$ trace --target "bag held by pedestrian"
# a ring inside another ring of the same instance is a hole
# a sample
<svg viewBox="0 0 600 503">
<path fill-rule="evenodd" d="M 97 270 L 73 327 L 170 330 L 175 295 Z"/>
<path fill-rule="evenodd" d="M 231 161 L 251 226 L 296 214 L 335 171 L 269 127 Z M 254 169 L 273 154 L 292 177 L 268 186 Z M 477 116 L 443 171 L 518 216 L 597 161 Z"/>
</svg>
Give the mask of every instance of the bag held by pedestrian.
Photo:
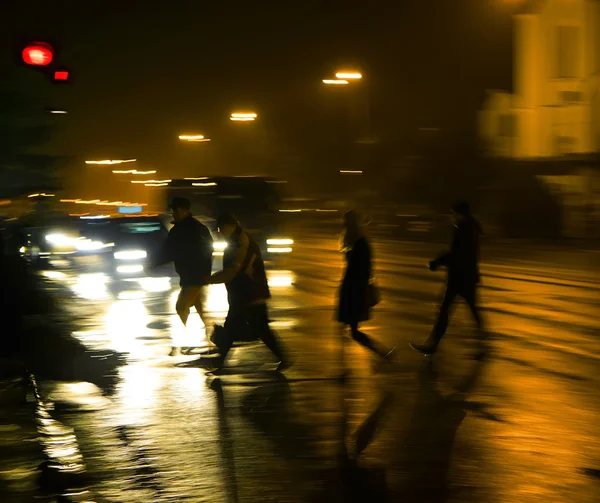
<svg viewBox="0 0 600 503">
<path fill-rule="evenodd" d="M 235 345 L 238 343 L 246 343 L 258 341 L 257 335 L 251 331 L 247 323 L 244 319 L 234 319 L 228 323 L 228 329 L 221 325 L 215 324 L 213 332 L 209 340 L 219 349 L 226 347 L 231 343 Z"/>
</svg>

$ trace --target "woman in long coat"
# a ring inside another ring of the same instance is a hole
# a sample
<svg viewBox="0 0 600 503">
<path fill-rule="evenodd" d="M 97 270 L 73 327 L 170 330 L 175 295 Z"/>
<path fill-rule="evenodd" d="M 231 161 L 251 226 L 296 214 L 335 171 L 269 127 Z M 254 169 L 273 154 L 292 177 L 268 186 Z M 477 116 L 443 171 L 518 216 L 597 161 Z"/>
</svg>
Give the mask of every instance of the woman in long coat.
<svg viewBox="0 0 600 503">
<path fill-rule="evenodd" d="M 355 210 L 350 210 L 344 216 L 344 225 L 345 229 L 343 237 L 342 250 L 346 256 L 347 264 L 339 293 L 338 316 L 338 321 L 350 327 L 352 337 L 356 341 L 382 357 L 388 359 L 393 350 L 378 348 L 368 336 L 359 330 L 359 324 L 370 319 L 371 303 L 369 297 L 369 286 L 372 276 L 372 257 L 371 248 L 363 231 L 364 226 L 361 218 Z"/>
</svg>

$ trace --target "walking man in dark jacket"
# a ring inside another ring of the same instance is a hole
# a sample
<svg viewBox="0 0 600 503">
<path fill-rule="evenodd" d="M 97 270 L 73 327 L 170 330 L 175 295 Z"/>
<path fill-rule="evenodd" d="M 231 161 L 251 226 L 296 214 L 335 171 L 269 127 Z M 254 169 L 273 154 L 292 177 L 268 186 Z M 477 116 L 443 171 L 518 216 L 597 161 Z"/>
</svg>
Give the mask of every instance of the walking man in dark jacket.
<svg viewBox="0 0 600 503">
<path fill-rule="evenodd" d="M 174 224 L 160 253 L 155 262 L 155 267 L 174 261 L 175 270 L 180 277 L 180 284 L 181 290 L 176 305 L 176 311 L 185 326 L 190 313 L 190 309 L 193 305 L 202 319 L 205 296 L 204 279 L 212 273 L 213 239 L 208 228 L 192 216 L 190 200 L 180 197 L 175 197 L 171 204 L 172 213 L 174 220 Z"/>
<path fill-rule="evenodd" d="M 430 270 L 435 271 L 440 266 L 445 266 L 448 271 L 446 291 L 440 309 L 437 321 L 428 339 L 422 344 L 410 344 L 414 349 L 425 354 L 434 354 L 447 328 L 450 309 L 456 297 L 461 296 L 467 303 L 477 324 L 481 344 L 482 342 L 483 328 L 477 300 L 477 287 L 480 281 L 479 266 L 479 237 L 482 232 L 479 223 L 472 217 L 468 202 L 459 202 L 452 207 L 452 211 L 455 222 L 454 232 L 450 251 L 443 253 L 429 263 Z M 484 349 L 481 345 L 477 357 L 483 356 Z"/>
<path fill-rule="evenodd" d="M 217 372 L 221 369 L 234 341 L 236 333 L 248 331 L 267 346 L 280 362 L 277 370 L 282 371 L 288 368 L 290 363 L 286 360 L 279 340 L 270 328 L 267 302 L 271 297 L 264 264 L 259 245 L 242 227 L 234 214 L 229 212 L 218 216 L 218 228 L 228 243 L 223 258 L 223 269 L 204 280 L 209 284 L 225 284 L 227 291 L 229 308 L 222 332 L 214 334 L 212 341 L 218 347 L 221 356 L 217 361 Z"/>
</svg>

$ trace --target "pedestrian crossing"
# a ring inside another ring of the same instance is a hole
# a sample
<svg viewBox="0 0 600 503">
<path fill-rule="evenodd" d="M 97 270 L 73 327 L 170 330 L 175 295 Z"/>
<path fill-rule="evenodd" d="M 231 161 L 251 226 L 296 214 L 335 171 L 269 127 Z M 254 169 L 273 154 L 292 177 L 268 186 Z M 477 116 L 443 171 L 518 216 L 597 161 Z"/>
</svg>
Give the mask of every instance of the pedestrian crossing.
<svg viewBox="0 0 600 503">
<path fill-rule="evenodd" d="M 451 317 L 449 329 L 434 363 L 438 379 L 435 393 L 420 381 L 425 359 L 409 349 L 407 342 L 425 337 L 432 326 L 444 284 L 444 272 L 431 273 L 426 266 L 433 249 L 375 244 L 376 276 L 383 298 L 363 330 L 382 344 L 399 347 L 394 368 L 374 371 L 373 360 L 363 348 L 344 337 L 334 318 L 337 290 L 344 266 L 343 256 L 325 241 L 304 242 L 289 259 L 284 270 L 270 270 L 273 327 L 298 359 L 284 379 L 270 383 L 263 371 L 255 382 L 234 372 L 258 373 L 269 352 L 259 346 L 233 350 L 224 389 L 211 388 L 204 369 L 177 365 L 187 358 L 167 357 L 170 346 L 183 329 L 173 309 L 178 290 L 176 280 L 134 283 L 115 289 L 113 284 L 100 285 L 97 278 L 57 277 L 76 295 L 71 308 L 80 318 L 81 330 L 76 334 L 83 342 L 131 352 L 115 397 L 88 413 L 69 416 L 65 421 L 76 429 L 99 501 L 234 501 L 239 487 L 247 500 L 281 500 L 291 484 L 304 489 L 317 477 L 310 469 L 324 470 L 334 465 L 340 442 L 342 401 L 348 405 L 347 429 L 354 432 L 387 389 L 397 394 L 390 421 L 362 457 L 361 463 L 383 463 L 392 470 L 392 493 L 402 495 L 411 487 L 419 496 L 423 491 L 418 482 L 405 484 L 405 474 L 419 473 L 418 459 L 426 468 L 422 472 L 437 474 L 441 447 L 452 446 L 453 467 L 459 479 L 497 480 L 503 491 L 512 479 L 489 461 L 469 465 L 480 450 L 488 450 L 490 459 L 504 459 L 522 475 L 532 463 L 559 479 L 559 471 L 572 473 L 583 463 L 575 437 L 585 438 L 589 453 L 600 453 L 593 439 L 597 429 L 600 340 L 600 286 L 595 273 L 564 269 L 560 272 L 541 261 L 534 265 L 497 260 L 482 263 L 481 303 L 492 349 L 485 376 L 469 403 L 451 399 L 453 387 L 469 371 L 465 356 L 474 332 L 467 310 L 459 305 Z M 207 325 L 222 318 L 227 308 L 225 290 L 219 286 L 208 294 Z M 188 328 L 202 343 L 207 337 L 198 317 L 192 314 Z M 66 392 L 82 402 L 98 400 L 92 389 Z M 351 374 L 343 396 L 337 377 L 344 367 Z M 309 501 L 301 488 L 285 501 Z"/>
</svg>

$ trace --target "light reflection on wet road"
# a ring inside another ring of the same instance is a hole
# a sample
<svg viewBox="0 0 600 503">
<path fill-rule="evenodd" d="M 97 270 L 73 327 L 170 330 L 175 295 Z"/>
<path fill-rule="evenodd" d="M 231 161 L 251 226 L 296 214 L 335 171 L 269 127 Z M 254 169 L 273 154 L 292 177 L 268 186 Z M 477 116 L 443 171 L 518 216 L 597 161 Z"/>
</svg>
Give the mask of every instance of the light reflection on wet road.
<svg viewBox="0 0 600 503">
<path fill-rule="evenodd" d="M 49 276 L 72 289 L 78 299 L 69 307 L 83 320 L 76 336 L 86 344 L 128 353 L 116 396 L 104 399 L 93 385 L 77 383 L 47 385 L 65 423 L 75 428 L 99 502 L 225 501 L 336 501 L 327 488 L 340 443 L 341 386 L 330 378 L 339 375 L 339 330 L 332 321 L 335 290 L 343 263 L 333 241 L 315 240 L 304 242 L 284 268 L 270 271 L 273 326 L 299 360 L 284 379 L 271 372 L 269 351 L 258 345 L 234 349 L 220 389 L 202 369 L 184 365 L 194 356 L 168 357 L 171 346 L 206 346 L 206 328 L 194 313 L 184 329 L 174 311 L 178 280 L 166 277 L 114 282 L 104 275 L 54 271 Z M 600 275 L 597 268 L 551 268 L 535 257 L 495 258 L 483 266 L 482 300 L 493 344 L 493 357 L 479 369 L 477 387 L 458 397 L 455 391 L 477 364 L 465 358 L 471 347 L 472 324 L 463 306 L 458 307 L 433 369 L 424 368 L 424 360 L 407 348 L 407 341 L 424 337 L 431 326 L 443 277 L 424 268 L 430 251 L 419 246 L 383 243 L 375 246 L 378 279 L 384 300 L 364 330 L 384 343 L 398 346 L 398 366 L 379 372 L 362 348 L 346 343 L 346 362 L 353 378 L 345 388 L 350 433 L 354 431 L 389 391 L 395 399 L 373 442 L 362 455 L 362 463 L 376 471 L 384 467 L 391 501 L 521 501 L 596 501 L 600 482 L 588 475 L 600 467 L 599 385 L 600 369 Z M 222 322 L 227 310 L 225 287 L 212 285 L 208 294 L 206 326 Z"/>
</svg>

